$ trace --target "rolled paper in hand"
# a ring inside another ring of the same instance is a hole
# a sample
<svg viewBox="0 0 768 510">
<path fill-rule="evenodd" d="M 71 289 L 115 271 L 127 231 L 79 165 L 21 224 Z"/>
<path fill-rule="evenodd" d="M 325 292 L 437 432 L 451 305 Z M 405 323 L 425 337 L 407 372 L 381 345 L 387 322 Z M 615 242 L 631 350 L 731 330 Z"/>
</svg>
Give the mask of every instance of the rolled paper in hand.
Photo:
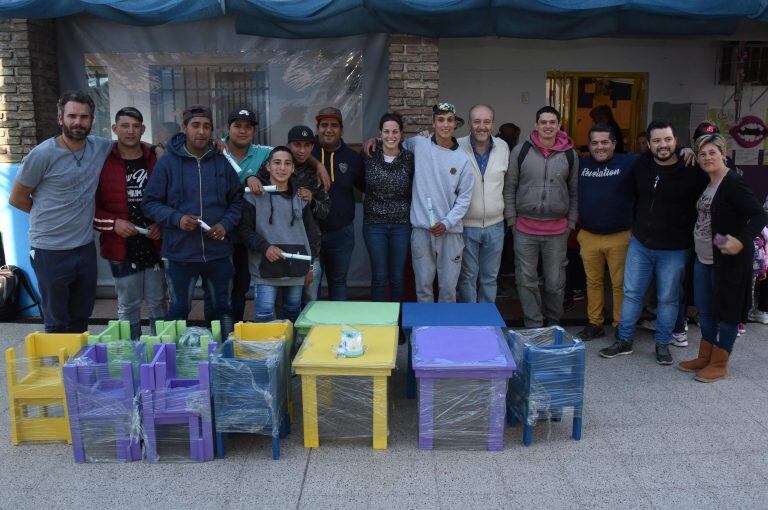
<svg viewBox="0 0 768 510">
<path fill-rule="evenodd" d="M 134 227 L 139 234 L 143 235 L 147 235 L 148 233 L 148 229 L 134 225 Z"/>
<path fill-rule="evenodd" d="M 209 231 L 211 228 L 208 224 L 203 221 L 202 219 L 198 218 L 197 221 L 202 229 L 205 231 Z"/>
<path fill-rule="evenodd" d="M 287 259 L 292 259 L 310 261 L 310 263 L 312 259 L 311 256 L 297 253 L 295 254 L 284 252 L 283 257 Z"/>
<path fill-rule="evenodd" d="M 242 173 L 242 169 L 235 159 L 233 158 L 227 149 L 224 149 L 223 154 L 233 168 L 238 174 Z"/>
<path fill-rule="evenodd" d="M 265 185 L 267 186 L 262 186 L 262 190 L 265 192 L 276 192 L 277 190 L 277 186 L 275 185 Z M 245 192 L 248 193 L 252 192 L 252 191 L 249 187 L 245 187 Z"/>
</svg>

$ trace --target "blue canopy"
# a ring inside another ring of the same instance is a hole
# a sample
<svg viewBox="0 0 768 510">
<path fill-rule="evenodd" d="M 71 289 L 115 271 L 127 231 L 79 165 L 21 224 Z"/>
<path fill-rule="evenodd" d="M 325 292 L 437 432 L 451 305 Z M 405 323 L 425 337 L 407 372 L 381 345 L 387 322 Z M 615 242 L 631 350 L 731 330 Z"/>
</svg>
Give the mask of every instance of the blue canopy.
<svg viewBox="0 0 768 510">
<path fill-rule="evenodd" d="M 768 22 L 768 1 L 762 0 L 588 0 L 247 0 L 55 0 L 5 0 L 0 6 L 0 18 L 54 18 L 80 13 L 88 13 L 122 23 L 138 25 L 153 25 L 215 17 L 227 11 L 236 15 L 237 32 L 270 37 L 299 38 L 335 37 L 367 33 L 404 33 L 434 37 L 469 37 L 494 35 L 507 37 L 568 39 L 614 35 L 645 35 L 730 34 L 736 30 L 740 21 L 746 19 Z"/>
<path fill-rule="evenodd" d="M 135 25 L 157 25 L 172 22 L 190 21 L 216 17 L 224 14 L 223 0 L 54 0 L 3 0 L 0 4 L 0 18 L 25 18 L 29 19 L 56 18 L 83 13 L 87 13 L 121 23 Z"/>
</svg>

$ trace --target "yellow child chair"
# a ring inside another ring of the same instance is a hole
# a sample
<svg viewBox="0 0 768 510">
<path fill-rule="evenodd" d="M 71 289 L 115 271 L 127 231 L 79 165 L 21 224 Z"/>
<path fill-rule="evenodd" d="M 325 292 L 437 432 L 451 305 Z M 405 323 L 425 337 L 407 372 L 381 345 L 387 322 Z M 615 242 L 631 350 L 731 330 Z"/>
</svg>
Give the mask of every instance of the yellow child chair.
<svg viewBox="0 0 768 510">
<path fill-rule="evenodd" d="M 35 332 L 28 335 L 25 340 L 26 352 L 26 359 L 17 359 L 14 347 L 6 350 L 7 384 L 11 425 L 11 438 L 14 445 L 29 441 L 66 441 L 69 445 L 72 442 L 62 374 L 62 368 L 66 360 L 88 343 L 88 333 L 78 334 L 48 334 Z M 49 416 L 49 408 L 54 406 L 63 408 L 63 416 Z M 27 365 L 27 375 L 17 374 L 17 360 Z M 30 412 L 37 407 L 39 412 L 36 416 Z"/>
<path fill-rule="evenodd" d="M 287 389 L 286 393 L 288 410 L 291 422 L 294 422 L 294 409 L 291 391 L 291 361 L 294 333 L 293 324 L 287 320 L 280 320 L 276 321 L 260 323 L 239 322 L 234 325 L 234 338 L 238 340 L 253 341 L 269 341 L 280 340 L 285 343 L 285 355 L 286 359 L 284 365 L 287 371 Z M 248 357 L 249 353 L 245 352 L 235 342 L 235 358 Z"/>
</svg>

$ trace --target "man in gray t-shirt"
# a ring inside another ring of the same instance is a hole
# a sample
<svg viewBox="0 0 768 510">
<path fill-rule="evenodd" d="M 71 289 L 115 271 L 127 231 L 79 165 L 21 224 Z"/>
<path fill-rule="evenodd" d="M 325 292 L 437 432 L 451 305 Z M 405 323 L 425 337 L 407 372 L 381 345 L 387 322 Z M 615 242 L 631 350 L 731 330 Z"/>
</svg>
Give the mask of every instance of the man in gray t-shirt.
<svg viewBox="0 0 768 510">
<path fill-rule="evenodd" d="M 31 249 L 30 254 L 41 294 L 46 333 L 80 333 L 87 330 L 95 299 L 96 277 L 96 254 L 92 224 L 95 208 L 95 194 L 101 169 L 111 149 L 112 140 L 89 135 L 93 121 L 94 103 L 89 96 L 81 92 L 65 92 L 58 101 L 58 122 L 61 127 L 61 135 L 46 140 L 33 149 L 23 160 L 12 188 L 9 200 L 10 205 L 30 214 L 29 238 Z"/>
</svg>

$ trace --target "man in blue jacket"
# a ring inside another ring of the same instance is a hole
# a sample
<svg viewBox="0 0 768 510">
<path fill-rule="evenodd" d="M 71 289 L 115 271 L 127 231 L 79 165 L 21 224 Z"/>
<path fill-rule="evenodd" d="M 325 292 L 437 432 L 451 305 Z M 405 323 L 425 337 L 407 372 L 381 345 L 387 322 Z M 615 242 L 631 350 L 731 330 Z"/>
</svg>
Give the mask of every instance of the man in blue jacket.
<svg viewBox="0 0 768 510">
<path fill-rule="evenodd" d="M 330 107 L 320 110 L 316 117 L 318 143 L 311 154 L 327 168 L 331 178 L 331 185 L 329 190 L 330 208 L 327 216 L 319 222 L 322 233 L 321 248 L 321 268 L 326 277 L 328 287 L 329 301 L 345 301 L 347 297 L 347 277 L 355 241 L 354 222 L 355 210 L 355 202 L 354 187 L 360 188 L 363 171 L 363 161 L 360 154 L 347 146 L 343 140 L 343 123 L 341 111 L 337 108 Z"/>
<path fill-rule="evenodd" d="M 222 332 L 225 338 L 233 329 L 229 291 L 233 274 L 231 258 L 233 249 L 232 234 L 241 217 L 242 193 L 238 176 L 224 157 L 216 153 L 212 146 L 212 112 L 207 106 L 195 105 L 187 108 L 183 113 L 182 132 L 173 137 L 168 146 L 168 151 L 157 163 L 144 193 L 142 208 L 144 215 L 163 226 L 162 256 L 169 261 L 166 267 L 170 296 L 168 320 L 187 319 L 190 310 L 194 287 L 198 279 L 202 276 L 215 309 L 214 319 L 222 321 Z"/>
</svg>

